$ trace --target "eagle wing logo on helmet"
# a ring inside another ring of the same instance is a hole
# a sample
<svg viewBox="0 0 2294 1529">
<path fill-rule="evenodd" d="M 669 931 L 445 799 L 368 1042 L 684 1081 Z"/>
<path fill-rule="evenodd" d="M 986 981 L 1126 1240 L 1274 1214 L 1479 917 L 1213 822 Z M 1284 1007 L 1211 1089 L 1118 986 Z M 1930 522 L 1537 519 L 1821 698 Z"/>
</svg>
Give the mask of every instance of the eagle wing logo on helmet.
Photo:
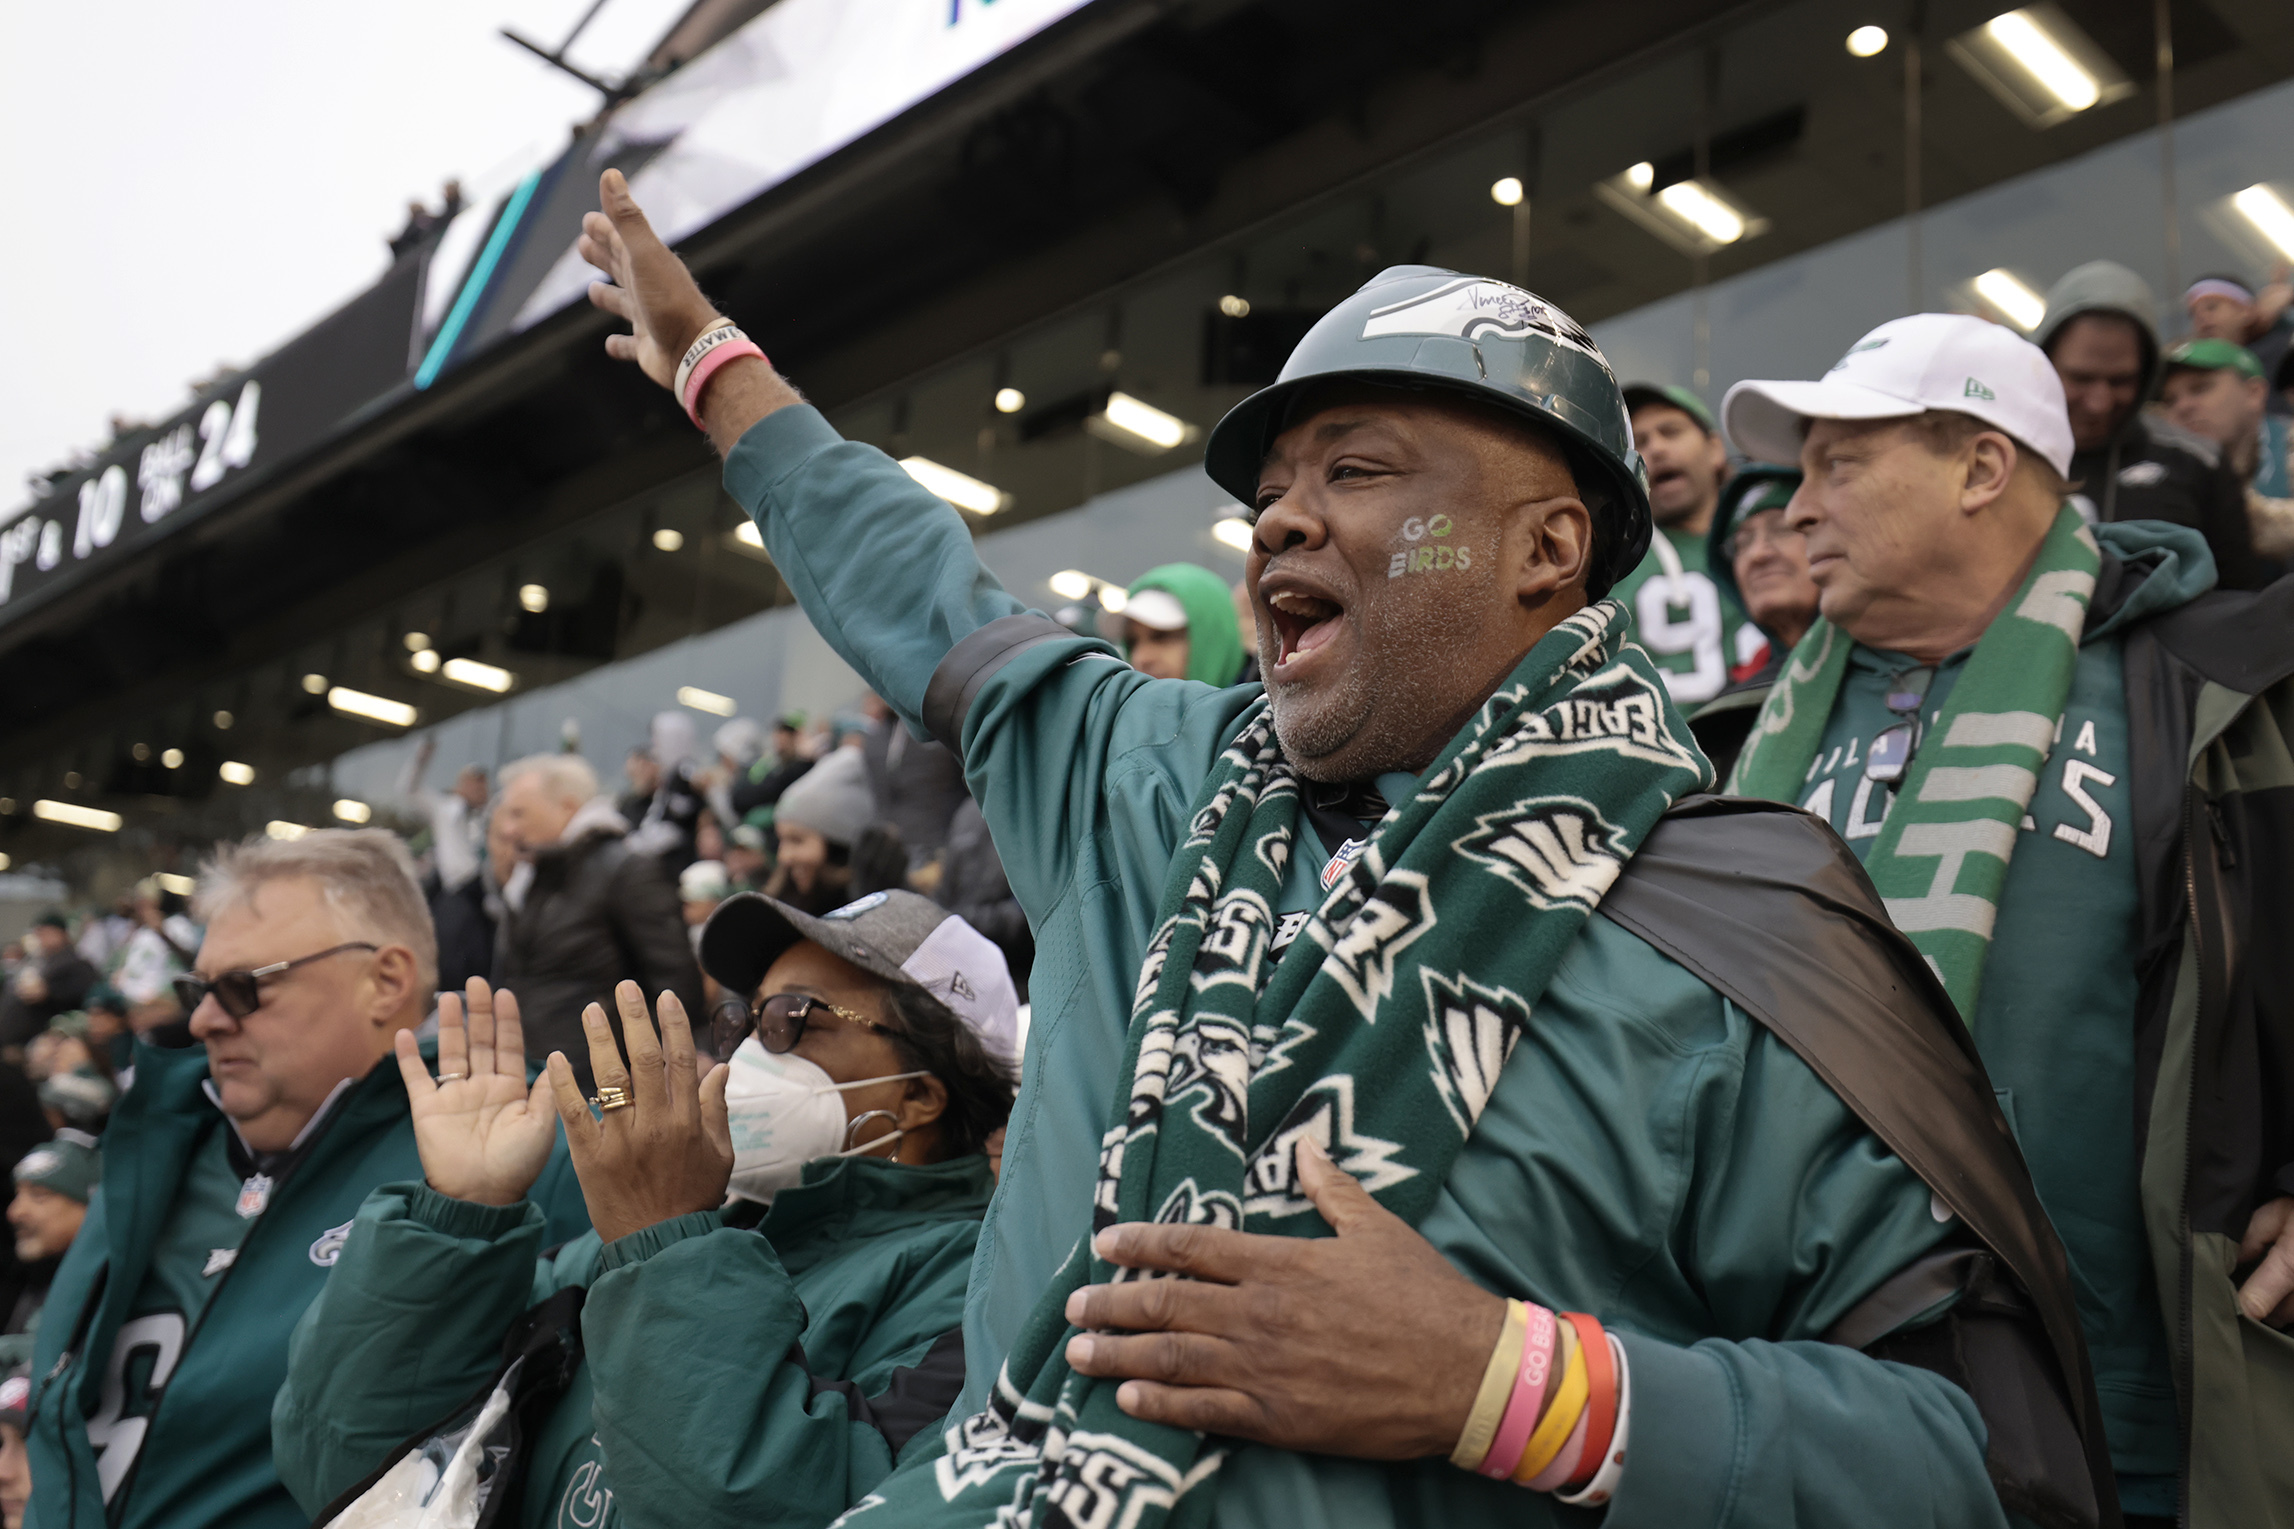
<svg viewBox="0 0 2294 1529">
<path fill-rule="evenodd" d="M 1589 333 L 1563 312 L 1523 289 L 1489 279 L 1469 277 L 1446 283 L 1418 296 L 1374 309 L 1363 327 L 1362 339 L 1412 334 L 1454 335 L 1470 341 L 1493 335 L 1510 338 L 1539 334 L 1586 355 L 1607 369 L 1608 365 Z"/>
</svg>

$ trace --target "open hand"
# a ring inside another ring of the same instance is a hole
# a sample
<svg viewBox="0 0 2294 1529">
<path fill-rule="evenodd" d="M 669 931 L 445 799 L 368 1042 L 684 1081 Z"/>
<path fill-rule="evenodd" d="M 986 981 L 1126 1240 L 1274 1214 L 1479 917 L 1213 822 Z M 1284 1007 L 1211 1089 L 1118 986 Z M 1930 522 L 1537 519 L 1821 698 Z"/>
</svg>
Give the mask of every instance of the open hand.
<svg viewBox="0 0 2294 1529">
<path fill-rule="evenodd" d="M 562 1052 L 550 1055 L 547 1073 L 594 1229 L 607 1242 L 675 1217 L 723 1205 L 734 1159 L 724 1096 L 729 1070 L 721 1063 L 696 1083 L 696 1054 L 688 1019 L 675 995 L 664 990 L 659 999 L 660 1034 L 657 1038 L 638 984 L 624 980 L 614 992 L 630 1059 L 626 1068 L 601 1006 L 592 1003 L 584 1010 L 583 1023 L 601 1101 L 617 1089 L 629 1102 L 593 1115 Z"/>
<path fill-rule="evenodd" d="M 438 1081 L 431 1079 L 411 1030 L 397 1033 L 396 1058 L 406 1086 L 419 1154 L 427 1182 L 438 1194 L 501 1207 L 521 1200 L 544 1169 L 555 1140 L 557 1120 L 546 1101 L 542 1079 L 528 1085 L 517 1001 L 510 991 L 493 992 L 483 978 L 472 978 L 463 998 L 450 992 L 439 994 Z"/>
<path fill-rule="evenodd" d="M 2255 1211 L 2239 1250 L 2238 1261 L 2240 1267 L 2260 1261 L 2238 1289 L 2243 1314 L 2256 1321 L 2282 1327 L 2294 1322 L 2294 1197 L 2282 1197 L 2266 1202 Z"/>
<path fill-rule="evenodd" d="M 1070 1297 L 1065 1317 L 1090 1331 L 1069 1341 L 1068 1362 L 1082 1374 L 1123 1379 L 1116 1401 L 1130 1416 L 1297 1450 L 1368 1459 L 1404 1459 L 1446 1454 L 1454 1448 L 1504 1320 L 1504 1301 L 1462 1277 L 1423 1236 L 1379 1204 L 1310 1141 L 1297 1146 L 1299 1183 L 1337 1235 L 1329 1240 L 1254 1235 L 1197 1225 L 1121 1224 L 1099 1233 L 1094 1251 L 1118 1266 L 1187 1275 L 1086 1287 Z"/>
<path fill-rule="evenodd" d="M 649 378 L 665 388 L 671 386 L 682 355 L 702 330 L 719 316 L 680 259 L 655 234 L 619 170 L 608 169 L 600 176 L 600 212 L 585 213 L 577 249 L 584 260 L 606 274 L 613 283 L 593 282 L 587 292 L 592 304 L 632 324 L 632 334 L 608 336 L 606 352 L 616 360 L 635 360 Z"/>
</svg>

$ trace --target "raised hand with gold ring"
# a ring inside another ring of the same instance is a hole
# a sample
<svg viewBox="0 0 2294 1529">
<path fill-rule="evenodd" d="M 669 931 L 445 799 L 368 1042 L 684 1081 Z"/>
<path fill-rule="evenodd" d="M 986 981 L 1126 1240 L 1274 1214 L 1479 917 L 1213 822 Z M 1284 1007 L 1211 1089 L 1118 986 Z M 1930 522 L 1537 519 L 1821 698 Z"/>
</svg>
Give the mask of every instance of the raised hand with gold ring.
<svg viewBox="0 0 2294 1529">
<path fill-rule="evenodd" d="M 555 1141 L 558 1120 L 546 1101 L 543 1080 L 528 1081 L 518 1005 L 511 991 L 494 992 L 484 980 L 473 978 L 462 995 L 441 992 L 438 999 L 438 1076 L 433 1080 L 410 1030 L 399 1032 L 395 1044 L 425 1178 L 433 1189 L 452 1198 L 499 1206 L 521 1200 L 543 1171 Z"/>
<path fill-rule="evenodd" d="M 636 983 L 622 982 L 614 993 L 629 1057 L 626 1066 L 602 1007 L 592 1003 L 582 1015 L 596 1089 L 594 1100 L 584 1098 L 563 1052 L 550 1055 L 547 1075 L 594 1228 L 608 1242 L 679 1215 L 714 1209 L 723 1204 L 733 1160 L 724 1102 L 727 1069 L 721 1064 L 697 1081 L 697 1058 L 688 1018 L 674 994 L 663 991 L 658 1002 L 659 1032 Z"/>
</svg>

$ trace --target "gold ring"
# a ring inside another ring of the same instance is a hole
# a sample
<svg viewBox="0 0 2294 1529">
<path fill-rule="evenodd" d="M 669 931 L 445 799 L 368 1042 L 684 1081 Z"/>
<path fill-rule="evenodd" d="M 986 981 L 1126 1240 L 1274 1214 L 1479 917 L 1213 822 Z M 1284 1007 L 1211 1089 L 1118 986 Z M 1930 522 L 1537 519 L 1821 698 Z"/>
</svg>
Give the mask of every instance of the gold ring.
<svg viewBox="0 0 2294 1529">
<path fill-rule="evenodd" d="M 609 1112 L 616 1109 L 631 1107 L 633 1102 L 624 1089 L 613 1086 L 600 1086 L 597 1094 L 593 1096 L 590 1102 L 602 1112 Z"/>
<path fill-rule="evenodd" d="M 442 1073 L 437 1075 L 436 1081 L 441 1084 L 448 1082 L 465 1080 L 469 1074 L 458 1072 L 454 1073 Z"/>
</svg>

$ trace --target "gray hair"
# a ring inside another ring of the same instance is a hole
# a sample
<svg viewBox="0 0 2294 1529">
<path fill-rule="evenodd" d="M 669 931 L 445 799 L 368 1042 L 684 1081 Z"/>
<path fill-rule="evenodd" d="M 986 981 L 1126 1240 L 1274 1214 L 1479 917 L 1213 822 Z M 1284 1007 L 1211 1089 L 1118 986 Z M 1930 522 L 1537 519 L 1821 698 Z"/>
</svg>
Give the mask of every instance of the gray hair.
<svg viewBox="0 0 2294 1529">
<path fill-rule="evenodd" d="M 517 780 L 530 775 L 557 801 L 578 806 L 596 797 L 601 792 L 597 776 L 585 759 L 576 754 L 555 753 L 529 756 L 505 765 L 498 775 L 499 789 L 505 791 Z"/>
<path fill-rule="evenodd" d="M 203 864 L 193 902 L 194 915 L 204 924 L 226 909 L 249 904 L 260 885 L 277 880 L 305 877 L 317 883 L 330 908 L 342 919 L 346 932 L 409 948 L 416 959 L 418 984 L 426 1003 L 437 984 L 438 960 L 435 928 L 409 852 L 399 837 L 383 829 L 318 829 L 290 841 L 256 836 L 239 843 L 218 844 L 215 854 Z"/>
</svg>

